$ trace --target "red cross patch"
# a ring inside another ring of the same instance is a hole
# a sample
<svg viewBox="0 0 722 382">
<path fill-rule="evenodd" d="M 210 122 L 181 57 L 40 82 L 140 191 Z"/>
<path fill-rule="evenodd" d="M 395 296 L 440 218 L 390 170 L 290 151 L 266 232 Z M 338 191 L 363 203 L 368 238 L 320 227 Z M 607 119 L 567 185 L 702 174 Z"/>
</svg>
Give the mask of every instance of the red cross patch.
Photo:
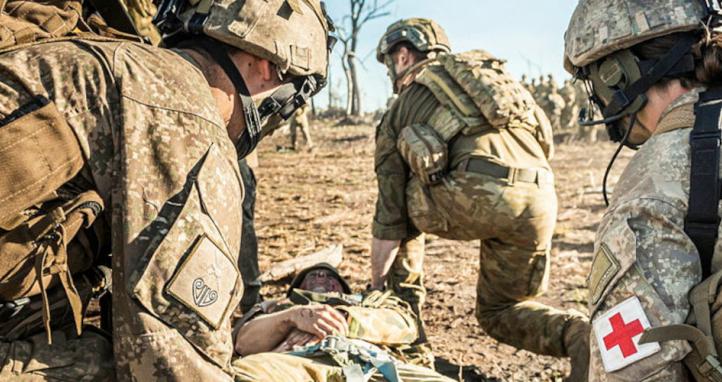
<svg viewBox="0 0 722 382">
<path fill-rule="evenodd" d="M 650 343 L 642 345 L 638 343 L 641 336 L 645 329 L 651 327 L 650 323 L 638 298 L 634 296 L 617 305 L 594 320 L 593 327 L 603 363 L 606 372 L 613 372 L 662 350 L 659 343 Z"/>
</svg>

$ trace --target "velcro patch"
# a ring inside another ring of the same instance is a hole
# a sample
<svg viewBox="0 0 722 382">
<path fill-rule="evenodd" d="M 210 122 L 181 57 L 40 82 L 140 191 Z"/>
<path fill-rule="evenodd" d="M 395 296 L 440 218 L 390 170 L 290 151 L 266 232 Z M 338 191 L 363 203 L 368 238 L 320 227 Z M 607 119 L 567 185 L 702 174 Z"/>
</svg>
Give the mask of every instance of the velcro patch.
<svg viewBox="0 0 722 382">
<path fill-rule="evenodd" d="M 190 253 L 169 283 L 166 289 L 168 293 L 197 314 L 215 328 L 219 328 L 225 318 L 234 295 L 234 290 L 238 280 L 238 272 L 229 258 L 206 236 L 202 236 L 198 240 Z"/>
<path fill-rule="evenodd" d="M 594 257 L 588 281 L 589 290 L 591 294 L 591 302 L 593 306 L 598 302 L 609 283 L 620 269 L 619 261 L 613 256 L 605 244 L 601 244 L 597 252 Z"/>
<path fill-rule="evenodd" d="M 594 333 L 596 337 L 604 368 L 606 372 L 613 372 L 652 355 L 661 350 L 660 344 L 656 342 L 640 345 L 639 340 L 644 331 L 651 326 L 638 297 L 633 296 L 610 309 L 592 322 Z"/>
</svg>

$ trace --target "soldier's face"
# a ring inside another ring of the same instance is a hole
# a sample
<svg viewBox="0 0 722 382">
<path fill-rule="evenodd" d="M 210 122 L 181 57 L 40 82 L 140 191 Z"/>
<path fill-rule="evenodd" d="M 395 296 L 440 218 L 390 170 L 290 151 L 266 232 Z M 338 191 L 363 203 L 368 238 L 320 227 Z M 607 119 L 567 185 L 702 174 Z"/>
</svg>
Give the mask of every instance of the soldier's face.
<svg viewBox="0 0 722 382">
<path fill-rule="evenodd" d="M 343 289 L 342 285 L 333 273 L 324 269 L 320 269 L 309 272 L 305 277 L 299 287 L 301 289 L 319 293 L 328 293 L 335 292 L 342 293 Z"/>
<path fill-rule="evenodd" d="M 393 60 L 395 73 L 394 73 L 397 77 L 406 71 L 410 67 L 415 64 L 415 59 L 412 53 L 405 47 L 402 47 L 395 51 L 391 55 L 391 59 Z"/>
</svg>

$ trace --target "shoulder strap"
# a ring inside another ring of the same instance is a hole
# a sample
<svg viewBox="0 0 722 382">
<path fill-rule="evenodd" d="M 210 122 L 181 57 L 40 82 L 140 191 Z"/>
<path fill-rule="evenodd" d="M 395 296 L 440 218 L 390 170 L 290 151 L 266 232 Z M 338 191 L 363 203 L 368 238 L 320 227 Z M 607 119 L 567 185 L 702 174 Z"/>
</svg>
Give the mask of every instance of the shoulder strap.
<svg viewBox="0 0 722 382">
<path fill-rule="evenodd" d="M 431 63 L 422 69 L 416 77 L 414 81 L 428 89 L 441 104 L 433 114 L 428 123 L 439 135 L 447 143 L 467 126 L 479 126 L 487 123 L 485 119 L 470 97 L 449 74 L 443 66 L 437 63 Z"/>
<path fill-rule="evenodd" d="M 695 106 L 696 122 L 690 135 L 691 157 L 690 190 L 688 210 L 685 222 L 685 231 L 695 244 L 700 256 L 704 279 L 711 275 L 711 265 L 720 222 L 718 214 L 718 205 L 721 195 L 719 174 L 720 162 L 720 146 L 721 142 L 720 121 L 722 109 L 722 88 L 713 88 L 700 94 L 699 100 Z"/>
</svg>

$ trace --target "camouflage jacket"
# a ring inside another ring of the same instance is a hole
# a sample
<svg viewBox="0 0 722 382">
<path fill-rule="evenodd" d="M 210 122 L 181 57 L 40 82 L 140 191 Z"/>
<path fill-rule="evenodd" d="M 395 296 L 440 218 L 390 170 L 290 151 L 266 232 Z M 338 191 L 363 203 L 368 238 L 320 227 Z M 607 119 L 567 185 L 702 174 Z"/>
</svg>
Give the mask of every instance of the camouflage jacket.
<svg viewBox="0 0 722 382">
<path fill-rule="evenodd" d="M 372 233 L 375 238 L 390 240 L 399 240 L 415 236 L 418 232 L 408 219 L 406 199 L 406 188 L 408 180 L 413 175 L 397 148 L 397 140 L 402 129 L 413 124 L 428 124 L 432 118 L 446 108 L 430 88 L 413 80 L 421 71 L 430 66 L 437 65 L 435 59 L 420 63 L 400 81 L 404 84 L 398 96 L 384 115 L 376 130 L 375 147 L 375 167 L 378 189 L 378 195 L 372 229 Z M 483 122 L 469 133 L 460 134 L 453 139 L 449 145 L 449 165 L 450 171 L 471 156 L 487 158 L 510 167 L 525 168 L 550 168 L 547 160 L 551 153 L 541 147 L 533 132 L 523 128 L 492 129 L 487 122 Z"/>
<path fill-rule="evenodd" d="M 107 207 L 100 219 L 112 229 L 105 239 L 112 242 L 114 351 L 117 376 L 120 380 L 192 379 L 203 380 L 230 380 L 229 370 L 233 351 L 229 316 L 240 300 L 243 288 L 237 265 L 240 242 L 242 188 L 234 148 L 210 91 L 200 70 L 175 52 L 129 42 L 77 40 L 37 44 L 0 55 L 0 119 L 20 110 L 35 97 L 46 97 L 56 107 L 78 141 L 85 165 L 77 177 L 98 191 Z M 36 158 L 51 163 L 54 157 Z"/>
<path fill-rule="evenodd" d="M 337 294 L 315 294 L 304 291 L 298 291 L 309 296 L 308 301 L 301 301 L 295 302 L 288 298 L 263 302 L 243 318 L 244 324 L 259 314 L 268 314 L 285 310 L 300 304 L 330 304 L 346 315 L 349 328 L 348 338 L 363 340 L 382 347 L 399 358 L 404 359 L 403 351 L 416 341 L 419 335 L 415 316 L 408 304 L 389 292 L 374 291 L 369 293 L 351 295 L 343 298 L 343 302 L 336 298 Z"/>
<path fill-rule="evenodd" d="M 658 344 L 659 348 L 638 361 L 620 363 L 626 367 L 608 373 L 602 363 L 606 354 L 620 349 L 607 332 L 600 330 L 604 315 L 617 309 L 624 302 L 637 297 L 651 328 L 684 323 L 690 311 L 688 291 L 701 281 L 701 268 L 696 247 L 683 230 L 689 196 L 690 158 L 689 134 L 695 121 L 694 108 L 699 92 L 695 90 L 678 98 L 665 112 L 656 131 L 635 155 L 616 185 L 613 201 L 605 215 L 598 230 L 595 246 L 595 254 L 589 279 L 590 311 L 594 328 L 590 339 L 591 349 L 590 381 L 632 380 L 637 381 L 686 381 L 686 372 L 681 361 L 691 349 L 685 341 L 666 341 Z M 633 345 L 627 348 L 627 355 L 632 356 L 642 348 Z M 633 317 L 623 318 L 626 326 Z M 722 243 L 717 241 L 717 252 Z"/>
</svg>

